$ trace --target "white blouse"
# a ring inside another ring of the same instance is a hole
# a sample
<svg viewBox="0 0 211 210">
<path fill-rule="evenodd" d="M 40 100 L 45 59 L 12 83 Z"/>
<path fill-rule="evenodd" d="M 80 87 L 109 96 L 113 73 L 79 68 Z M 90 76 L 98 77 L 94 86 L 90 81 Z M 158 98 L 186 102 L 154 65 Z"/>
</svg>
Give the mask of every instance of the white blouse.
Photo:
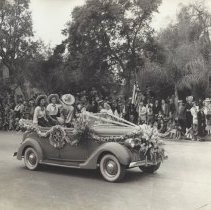
<svg viewBox="0 0 211 210">
<path fill-rule="evenodd" d="M 45 108 L 42 110 L 40 106 L 37 106 L 34 111 L 33 123 L 36 124 L 38 124 L 38 118 L 46 117 L 46 108 Z"/>
<path fill-rule="evenodd" d="M 55 104 L 51 103 L 47 106 L 46 111 L 47 111 L 49 115 L 57 115 L 59 111 L 59 108 L 62 106 L 58 104 L 53 105 Z"/>
</svg>

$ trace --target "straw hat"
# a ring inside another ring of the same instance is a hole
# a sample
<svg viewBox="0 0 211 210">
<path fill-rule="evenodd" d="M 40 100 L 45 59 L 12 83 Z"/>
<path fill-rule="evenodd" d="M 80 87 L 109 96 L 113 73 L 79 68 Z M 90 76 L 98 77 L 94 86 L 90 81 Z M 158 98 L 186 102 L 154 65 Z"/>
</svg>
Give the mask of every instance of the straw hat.
<svg viewBox="0 0 211 210">
<path fill-rule="evenodd" d="M 43 99 L 47 100 L 47 96 L 45 95 L 39 95 L 36 99 L 35 104 L 36 102 L 37 107 L 38 106 L 40 105 L 40 101 Z"/>
<path fill-rule="evenodd" d="M 58 94 L 50 94 L 47 99 L 47 101 L 49 104 L 53 102 L 51 102 L 52 98 L 56 98 L 57 104 L 59 102 L 59 98 Z"/>
<path fill-rule="evenodd" d="M 211 102 L 211 99 L 207 98 L 206 97 L 205 102 Z"/>
<path fill-rule="evenodd" d="M 74 104 L 75 103 L 75 99 L 73 95 L 69 94 L 66 94 L 62 96 L 61 99 L 61 100 L 63 103 L 64 104 L 68 106 L 70 106 Z"/>
</svg>

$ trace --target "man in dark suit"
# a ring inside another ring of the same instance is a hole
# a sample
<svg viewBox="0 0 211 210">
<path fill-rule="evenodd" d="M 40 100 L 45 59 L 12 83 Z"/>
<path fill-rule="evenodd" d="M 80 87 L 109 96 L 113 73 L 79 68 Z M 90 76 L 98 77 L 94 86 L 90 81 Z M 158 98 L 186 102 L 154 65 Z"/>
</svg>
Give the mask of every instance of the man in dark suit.
<svg viewBox="0 0 211 210">
<path fill-rule="evenodd" d="M 197 115 L 198 119 L 198 133 L 199 137 L 204 137 L 206 134 L 205 130 L 206 126 L 206 118 L 204 113 L 203 108 L 204 107 L 200 106 L 200 109 Z"/>
</svg>

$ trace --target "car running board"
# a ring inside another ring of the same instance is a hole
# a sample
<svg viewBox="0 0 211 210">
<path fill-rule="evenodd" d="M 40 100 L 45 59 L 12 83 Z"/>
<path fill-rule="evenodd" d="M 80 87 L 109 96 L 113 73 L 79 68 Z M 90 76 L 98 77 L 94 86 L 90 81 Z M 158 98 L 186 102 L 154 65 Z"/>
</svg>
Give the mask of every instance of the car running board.
<svg viewBox="0 0 211 210">
<path fill-rule="evenodd" d="M 49 160 L 44 160 L 39 162 L 41 163 L 39 164 L 54 166 L 62 167 L 71 168 L 81 168 L 80 165 L 82 162 L 64 162 Z"/>
</svg>

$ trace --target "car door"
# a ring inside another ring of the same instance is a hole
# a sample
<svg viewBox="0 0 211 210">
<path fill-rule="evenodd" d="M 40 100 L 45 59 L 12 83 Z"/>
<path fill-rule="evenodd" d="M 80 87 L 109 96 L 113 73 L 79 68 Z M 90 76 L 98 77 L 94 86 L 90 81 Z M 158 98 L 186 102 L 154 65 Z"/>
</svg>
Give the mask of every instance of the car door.
<svg viewBox="0 0 211 210">
<path fill-rule="evenodd" d="M 90 140 L 84 139 L 82 139 L 78 144 L 78 145 L 73 146 L 69 144 L 66 144 L 66 146 L 60 150 L 60 159 L 64 160 L 65 161 L 78 162 L 82 162 L 86 161 L 91 154 L 99 147 L 99 143 Z"/>
<path fill-rule="evenodd" d="M 49 139 L 50 138 L 41 138 L 41 136 L 38 140 L 39 143 L 43 152 L 43 155 L 44 159 L 52 160 L 54 159 L 58 159 L 59 157 L 59 153 L 58 149 L 57 149 L 50 144 Z"/>
</svg>

